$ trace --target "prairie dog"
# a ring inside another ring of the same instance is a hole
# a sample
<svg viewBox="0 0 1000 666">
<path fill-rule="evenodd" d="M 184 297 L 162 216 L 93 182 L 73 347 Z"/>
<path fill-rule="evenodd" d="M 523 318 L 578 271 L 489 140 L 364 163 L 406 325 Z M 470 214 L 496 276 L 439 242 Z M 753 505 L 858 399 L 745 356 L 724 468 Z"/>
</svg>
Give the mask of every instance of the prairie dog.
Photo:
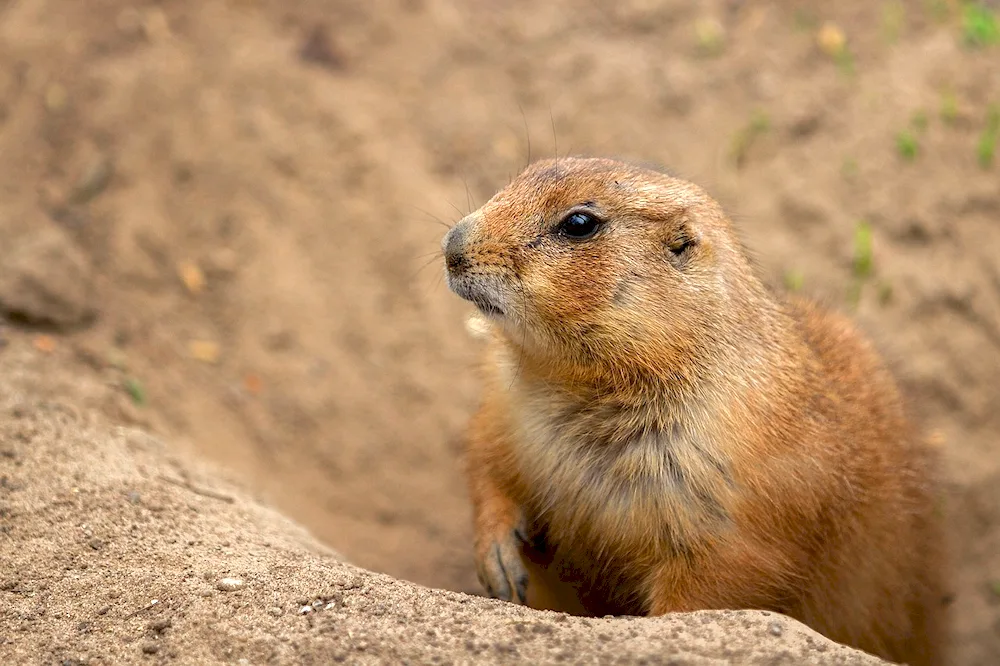
<svg viewBox="0 0 1000 666">
<path fill-rule="evenodd" d="M 875 351 L 848 320 L 804 300 L 785 300 L 771 293 L 757 277 L 722 208 L 697 186 L 661 173 L 606 159 L 562 158 L 534 163 L 479 209 L 454 225 L 442 242 L 450 290 L 475 304 L 488 325 L 482 402 L 466 436 L 467 474 L 474 508 L 476 569 L 488 595 L 509 601 L 581 614 L 649 615 L 704 609 L 765 609 L 788 614 L 835 640 L 891 660 L 913 664 L 941 664 L 945 638 L 942 535 L 938 522 L 933 452 L 908 421 L 896 383 Z"/>
</svg>

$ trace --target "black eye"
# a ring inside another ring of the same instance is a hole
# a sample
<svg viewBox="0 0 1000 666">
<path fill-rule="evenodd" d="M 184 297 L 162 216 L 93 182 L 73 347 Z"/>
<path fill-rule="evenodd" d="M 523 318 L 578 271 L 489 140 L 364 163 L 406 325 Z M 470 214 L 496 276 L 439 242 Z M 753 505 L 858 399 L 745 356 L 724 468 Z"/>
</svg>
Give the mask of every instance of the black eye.
<svg viewBox="0 0 1000 666">
<path fill-rule="evenodd" d="M 569 215 L 562 221 L 558 227 L 558 232 L 565 237 L 575 240 L 583 240 L 593 237 L 601 225 L 601 221 L 592 214 L 585 212 L 574 212 Z"/>
</svg>

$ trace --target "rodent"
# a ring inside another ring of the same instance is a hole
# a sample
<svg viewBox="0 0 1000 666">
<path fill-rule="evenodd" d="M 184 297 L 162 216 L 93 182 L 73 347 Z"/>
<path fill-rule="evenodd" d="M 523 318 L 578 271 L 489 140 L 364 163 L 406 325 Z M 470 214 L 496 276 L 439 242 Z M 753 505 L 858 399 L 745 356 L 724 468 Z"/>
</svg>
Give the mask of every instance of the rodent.
<svg viewBox="0 0 1000 666">
<path fill-rule="evenodd" d="M 474 518 L 474 549 L 480 581 L 490 596 L 540 608 L 590 615 L 650 615 L 707 609 L 759 609 L 780 612 L 801 621 L 829 638 L 891 660 L 917 665 L 942 663 L 947 633 L 945 556 L 935 474 L 936 452 L 909 419 L 897 384 L 876 350 L 847 318 L 805 300 L 777 295 L 760 281 L 725 212 L 702 188 L 661 172 L 602 158 L 559 158 L 532 163 L 479 209 L 453 226 L 441 242 L 450 290 L 476 305 L 489 327 L 483 365 L 484 395 L 465 436 L 465 457 Z"/>
</svg>

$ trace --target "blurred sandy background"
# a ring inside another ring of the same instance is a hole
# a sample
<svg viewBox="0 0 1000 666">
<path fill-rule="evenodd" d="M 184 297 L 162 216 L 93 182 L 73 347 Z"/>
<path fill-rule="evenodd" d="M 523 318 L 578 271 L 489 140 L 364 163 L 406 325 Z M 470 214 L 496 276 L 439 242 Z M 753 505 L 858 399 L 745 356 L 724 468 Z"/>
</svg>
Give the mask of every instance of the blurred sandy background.
<svg viewBox="0 0 1000 666">
<path fill-rule="evenodd" d="M 531 158 L 570 153 L 606 155 L 659 163 L 704 186 L 728 208 L 772 285 L 804 291 L 855 314 L 891 360 L 947 456 L 949 517 L 955 544 L 957 653 L 962 664 L 993 664 L 1000 656 L 1000 161 L 1000 40 L 996 2 L 976 5 L 949 0 L 849 2 L 627 0 L 623 2 L 440 0 L 162 0 L 0 0 L 0 305 L 0 348 L 30 347 L 42 362 L 108 382 L 119 390 L 99 407 L 116 420 L 147 426 L 234 470 L 253 489 L 361 566 L 431 586 L 475 592 L 467 499 L 459 471 L 457 437 L 476 400 L 475 345 L 462 326 L 468 307 L 444 287 L 436 251 L 445 227 L 488 198 Z"/>
</svg>

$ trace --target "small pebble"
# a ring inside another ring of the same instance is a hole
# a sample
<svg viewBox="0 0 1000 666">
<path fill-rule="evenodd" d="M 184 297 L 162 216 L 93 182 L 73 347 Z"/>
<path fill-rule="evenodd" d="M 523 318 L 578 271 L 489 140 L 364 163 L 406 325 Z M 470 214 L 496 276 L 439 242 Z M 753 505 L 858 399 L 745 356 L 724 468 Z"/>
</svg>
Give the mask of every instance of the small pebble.
<svg viewBox="0 0 1000 666">
<path fill-rule="evenodd" d="M 39 351 L 47 354 L 52 352 L 57 348 L 58 344 L 55 339 L 55 338 L 49 335 L 42 334 L 35 337 L 33 341 L 33 346 Z"/>
<path fill-rule="evenodd" d="M 46 324 L 61 330 L 87 323 L 96 313 L 95 273 L 90 258 L 66 231 L 52 224 L 38 223 L 34 232 L 8 244 L 0 258 L 0 314 L 7 316 L 13 315 L 28 324 Z M 43 334 L 35 337 L 34 344 L 39 351 L 50 354 L 56 347 L 56 339 L 51 335 Z"/>
<path fill-rule="evenodd" d="M 206 279 L 204 274 L 200 267 L 193 261 L 188 260 L 180 262 L 177 266 L 177 272 L 182 282 L 189 292 L 193 294 L 197 294 L 203 291 L 206 285 Z"/>
<path fill-rule="evenodd" d="M 247 393 L 255 396 L 261 393 L 262 387 L 262 380 L 258 375 L 251 373 L 244 376 L 243 382 L 243 386 Z"/>
<path fill-rule="evenodd" d="M 830 56 L 837 56 L 843 54 L 846 44 L 846 35 L 840 27 L 833 23 L 828 22 L 822 26 L 817 35 L 817 42 L 822 51 Z"/>
<path fill-rule="evenodd" d="M 161 633 L 172 626 L 172 621 L 168 618 L 164 618 L 153 621 L 149 624 L 149 628 L 153 631 L 157 633 Z"/>
<path fill-rule="evenodd" d="M 90 547 L 94 550 L 101 550 L 105 544 L 100 539 L 94 538 L 88 542 Z"/>
<path fill-rule="evenodd" d="M 244 580 L 233 578 L 221 578 L 216 584 L 216 588 L 221 591 L 228 592 L 242 589 L 245 585 Z"/>
<path fill-rule="evenodd" d="M 312 606 L 308 605 L 303 605 L 299 610 L 299 614 L 300 614 L 304 615 L 312 612 Z"/>
<path fill-rule="evenodd" d="M 781 636 L 783 633 L 783 628 L 781 624 L 777 622 L 771 622 L 769 625 L 769 631 L 772 635 L 777 636 Z"/>
<path fill-rule="evenodd" d="M 192 340 L 188 346 L 190 356 L 194 359 L 209 364 L 214 364 L 218 361 L 220 354 L 220 348 L 218 343 L 208 340 Z"/>
<path fill-rule="evenodd" d="M 281 608 L 276 606 L 275 607 L 271 607 L 268 611 L 272 616 L 277 617 L 281 616 L 283 612 Z"/>
<path fill-rule="evenodd" d="M 153 655 L 151 654 L 156 654 L 159 650 L 159 646 L 155 644 L 151 643 L 147 643 L 142 646 L 143 653 Z"/>
<path fill-rule="evenodd" d="M 106 155 L 99 155 L 92 160 L 82 172 L 74 185 L 71 197 L 71 203 L 82 204 L 96 197 L 107 188 L 113 174 L 113 166 L 111 161 Z"/>
</svg>

